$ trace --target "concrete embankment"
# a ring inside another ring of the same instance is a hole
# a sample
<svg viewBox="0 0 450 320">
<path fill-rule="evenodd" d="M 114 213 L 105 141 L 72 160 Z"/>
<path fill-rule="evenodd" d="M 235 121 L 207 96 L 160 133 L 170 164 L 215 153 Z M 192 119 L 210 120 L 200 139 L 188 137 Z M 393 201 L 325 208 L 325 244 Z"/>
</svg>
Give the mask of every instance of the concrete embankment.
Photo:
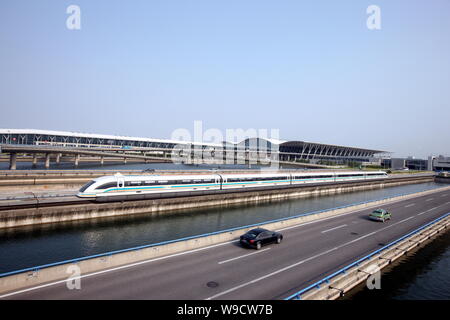
<svg viewBox="0 0 450 320">
<path fill-rule="evenodd" d="M 13 274 L 3 275 L 0 279 L 0 292 L 4 293 L 28 287 L 39 285 L 47 282 L 58 281 L 64 282 L 70 275 L 70 267 L 74 265 L 80 268 L 82 276 L 102 270 L 123 266 L 132 263 L 146 261 L 160 257 L 203 248 L 229 241 L 236 240 L 241 234 L 256 226 L 247 226 L 240 228 L 236 228 L 213 233 L 207 235 L 203 235 L 180 239 L 159 244 L 154 244 L 146 246 L 102 254 L 94 257 L 87 257 L 40 267 L 21 271 Z M 447 187 L 385 199 L 339 208 L 287 218 L 259 224 L 259 226 L 269 229 L 275 230 L 305 223 L 311 221 L 330 217 L 366 208 L 373 208 L 387 203 L 414 198 L 420 196 L 431 194 L 445 190 L 450 190 L 450 186 Z"/>
<path fill-rule="evenodd" d="M 445 183 L 450 184 L 450 176 L 436 176 L 435 178 L 435 182 L 440 183 Z"/>
<path fill-rule="evenodd" d="M 312 186 L 252 191 L 244 191 L 229 193 L 223 193 L 147 200 L 104 203 L 95 203 L 89 202 L 81 204 L 75 204 L 65 205 L 61 204 L 49 206 L 32 205 L 28 208 L 17 209 L 9 209 L 0 211 L 0 228 L 6 228 L 48 223 L 53 223 L 78 220 L 137 214 L 149 214 L 203 207 L 227 206 L 245 203 L 253 203 L 274 201 L 318 195 L 333 194 L 380 188 L 388 186 L 395 186 L 404 184 L 421 183 L 433 181 L 433 176 L 412 176 L 408 177 L 391 178 L 383 180 L 338 183 L 334 184 L 324 184 Z"/>
</svg>

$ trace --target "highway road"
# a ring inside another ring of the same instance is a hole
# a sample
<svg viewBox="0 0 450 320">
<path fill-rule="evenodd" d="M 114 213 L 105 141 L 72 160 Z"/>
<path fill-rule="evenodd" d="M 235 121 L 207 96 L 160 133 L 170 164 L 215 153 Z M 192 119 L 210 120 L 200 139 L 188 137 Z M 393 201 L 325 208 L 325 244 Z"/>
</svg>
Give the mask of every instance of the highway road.
<svg viewBox="0 0 450 320">
<path fill-rule="evenodd" d="M 450 192 L 449 190 L 383 205 L 387 209 L 393 213 L 393 219 L 384 223 L 368 220 L 367 216 L 374 208 L 356 211 L 279 230 L 284 236 L 284 241 L 280 244 L 269 245 L 258 251 L 244 248 L 234 241 L 132 264 L 81 276 L 81 289 L 68 290 L 65 280 L 6 294 L 0 296 L 4 299 L 203 299 L 283 299 L 345 265 L 371 252 L 430 221 L 450 211 Z"/>
</svg>

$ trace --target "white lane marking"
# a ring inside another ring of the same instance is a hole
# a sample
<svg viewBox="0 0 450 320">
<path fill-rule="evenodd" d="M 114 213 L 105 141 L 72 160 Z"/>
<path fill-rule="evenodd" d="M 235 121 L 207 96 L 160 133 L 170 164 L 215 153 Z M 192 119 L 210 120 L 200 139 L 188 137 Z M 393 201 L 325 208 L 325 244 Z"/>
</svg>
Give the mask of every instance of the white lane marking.
<svg viewBox="0 0 450 320">
<path fill-rule="evenodd" d="M 411 207 L 415 205 L 415 203 L 411 203 L 413 204 L 406 205 L 405 208 Z"/>
<path fill-rule="evenodd" d="M 414 218 L 414 216 L 411 216 L 411 217 L 404 219 L 398 222 L 401 223 Z"/>
<path fill-rule="evenodd" d="M 326 233 L 330 231 L 331 231 L 344 227 L 348 226 L 346 225 L 348 224 L 343 224 L 345 225 L 342 225 L 329 229 L 323 231 L 320 233 Z"/>
<path fill-rule="evenodd" d="M 443 194 L 443 195 L 440 196 L 443 197 L 447 196 L 447 194 Z"/>
<path fill-rule="evenodd" d="M 436 209 L 440 207 L 441 206 L 437 206 L 437 207 L 432 208 L 418 214 L 417 213 L 418 216 L 429 212 Z"/>
<path fill-rule="evenodd" d="M 306 262 L 310 261 L 323 255 L 325 255 L 348 245 L 356 242 L 368 237 L 406 221 L 414 218 L 416 216 L 412 216 L 405 219 L 378 230 L 365 235 L 345 243 L 338 246 L 315 255 L 295 263 L 287 266 L 283 268 L 255 279 L 248 282 L 246 282 L 210 297 L 205 299 L 208 300 L 214 299 L 224 295 L 260 281 L 272 276 L 293 268 Z"/>
<path fill-rule="evenodd" d="M 222 261 L 218 262 L 218 264 L 223 264 L 229 262 L 246 257 L 263 252 L 268 250 L 271 249 L 270 247 L 268 248 L 251 253 L 243 255 L 237 257 Z"/>
<path fill-rule="evenodd" d="M 428 199 L 424 200 L 426 201 L 430 201 L 434 199 L 435 198 L 430 198 Z"/>
<path fill-rule="evenodd" d="M 434 207 L 418 214 L 416 215 L 418 216 L 422 215 L 436 209 L 448 204 L 450 204 L 450 202 L 447 202 L 447 203 Z"/>
</svg>

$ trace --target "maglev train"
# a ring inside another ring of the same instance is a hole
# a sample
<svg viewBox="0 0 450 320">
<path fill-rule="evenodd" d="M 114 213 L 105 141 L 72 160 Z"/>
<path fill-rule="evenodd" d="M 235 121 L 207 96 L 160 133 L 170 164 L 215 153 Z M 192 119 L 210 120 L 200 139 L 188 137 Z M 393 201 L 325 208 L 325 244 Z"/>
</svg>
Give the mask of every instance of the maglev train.
<svg viewBox="0 0 450 320">
<path fill-rule="evenodd" d="M 233 174 L 223 173 L 188 175 L 123 175 L 119 173 L 115 175 L 96 178 L 85 185 L 79 190 L 77 197 L 91 199 L 97 201 L 119 201 L 135 199 L 148 199 L 206 194 L 233 192 L 244 189 L 249 191 L 262 189 L 285 188 L 308 184 L 318 184 L 388 178 L 384 171 L 358 172 L 323 172 L 273 173 L 251 173 Z"/>
</svg>

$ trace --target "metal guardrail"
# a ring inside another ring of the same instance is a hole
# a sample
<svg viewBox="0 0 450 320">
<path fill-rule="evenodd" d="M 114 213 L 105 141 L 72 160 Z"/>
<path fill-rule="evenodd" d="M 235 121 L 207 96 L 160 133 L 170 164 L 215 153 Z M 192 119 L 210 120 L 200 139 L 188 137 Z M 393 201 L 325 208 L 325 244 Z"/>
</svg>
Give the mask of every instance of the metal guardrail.
<svg viewBox="0 0 450 320">
<path fill-rule="evenodd" d="M 231 232 L 246 228 L 256 227 L 267 224 L 299 218 L 299 217 L 317 214 L 328 211 L 341 209 L 379 201 L 386 200 L 398 197 L 410 195 L 420 192 L 431 190 L 438 190 L 446 187 L 440 187 L 442 188 L 431 189 L 402 194 L 398 194 L 393 196 L 381 198 L 373 200 L 354 203 L 347 205 L 310 212 L 288 217 L 271 220 L 243 226 L 236 227 L 199 235 L 195 235 L 166 241 L 129 248 L 117 250 L 99 254 L 70 259 L 57 262 L 21 269 L 0 274 L 0 278 L 26 272 L 36 272 L 41 269 L 72 263 L 78 263 L 78 262 L 95 258 L 106 257 L 121 253 L 134 251 L 179 242 L 199 238 L 220 234 L 220 233 Z"/>
<path fill-rule="evenodd" d="M 367 255 L 344 267 L 322 279 L 316 282 L 301 290 L 286 298 L 283 300 L 301 300 L 301 295 L 313 289 L 320 289 L 322 284 L 329 283 L 331 279 L 338 275 L 347 273 L 346 272 L 350 269 L 355 266 L 357 266 L 364 261 L 368 260 L 374 256 L 404 240 L 412 235 L 416 234 L 425 229 L 431 225 L 436 223 L 450 216 L 450 212 L 426 224 L 395 240 L 379 249 Z"/>
</svg>

